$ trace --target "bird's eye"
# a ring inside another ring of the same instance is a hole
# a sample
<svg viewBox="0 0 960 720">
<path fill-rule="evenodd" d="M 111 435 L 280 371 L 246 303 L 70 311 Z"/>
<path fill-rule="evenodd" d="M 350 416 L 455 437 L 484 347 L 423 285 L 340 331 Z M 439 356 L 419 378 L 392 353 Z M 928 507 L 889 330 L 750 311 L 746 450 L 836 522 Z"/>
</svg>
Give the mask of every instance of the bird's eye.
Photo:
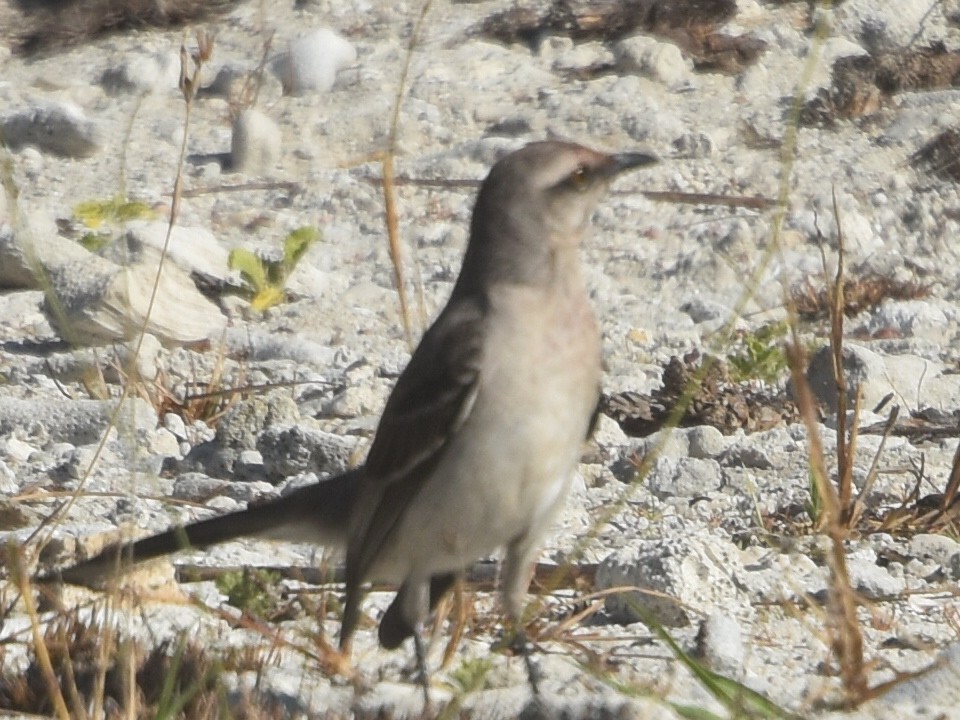
<svg viewBox="0 0 960 720">
<path fill-rule="evenodd" d="M 569 183 L 575 188 L 580 190 L 585 189 L 588 183 L 588 175 L 586 169 L 581 165 L 576 168 L 569 176 Z"/>
</svg>

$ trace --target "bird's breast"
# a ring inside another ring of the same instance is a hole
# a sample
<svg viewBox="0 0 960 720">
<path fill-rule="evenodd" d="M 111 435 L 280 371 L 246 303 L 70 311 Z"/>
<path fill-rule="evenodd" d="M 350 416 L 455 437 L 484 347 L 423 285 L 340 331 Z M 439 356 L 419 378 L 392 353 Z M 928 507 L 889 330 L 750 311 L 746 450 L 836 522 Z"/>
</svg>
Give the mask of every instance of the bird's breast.
<svg viewBox="0 0 960 720">
<path fill-rule="evenodd" d="M 585 293 L 556 293 L 552 289 L 509 285 L 494 288 L 479 372 L 479 386 L 471 411 L 443 452 L 443 457 L 414 501 L 385 557 L 384 566 L 407 565 L 421 574 L 456 570 L 527 533 L 544 533 L 566 496 L 597 400 L 600 372 L 600 344 L 597 326 Z M 415 549 L 414 553 L 399 552 L 399 548 Z"/>
</svg>

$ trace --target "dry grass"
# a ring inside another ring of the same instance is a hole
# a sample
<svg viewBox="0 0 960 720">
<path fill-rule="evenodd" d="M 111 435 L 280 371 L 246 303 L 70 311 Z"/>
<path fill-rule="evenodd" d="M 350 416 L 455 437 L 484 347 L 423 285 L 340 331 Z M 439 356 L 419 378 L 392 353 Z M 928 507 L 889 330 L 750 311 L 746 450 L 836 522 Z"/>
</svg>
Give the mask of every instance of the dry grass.
<svg viewBox="0 0 960 720">
<path fill-rule="evenodd" d="M 886 299 L 897 300 L 909 300 L 920 299 L 930 296 L 931 286 L 913 281 L 898 280 L 890 276 L 874 273 L 866 273 L 858 277 L 844 277 L 840 295 L 842 299 L 842 313 L 850 318 L 878 306 Z M 821 320 L 829 318 L 832 310 L 830 293 L 836 290 L 822 287 L 811 278 L 808 278 L 791 290 L 790 300 L 798 316 L 805 320 Z"/>
<path fill-rule="evenodd" d="M 277 702 L 248 693 L 228 699 L 221 678 L 224 672 L 261 668 L 263 660 L 259 653 L 249 656 L 233 652 L 211 654 L 187 633 L 149 648 L 136 641 L 124 640 L 104 627 L 82 621 L 74 610 L 62 614 L 48 624 L 41 639 L 31 645 L 25 669 L 9 668 L 0 675 L 0 707 L 11 711 L 78 719 L 100 717 L 119 720 L 179 717 L 194 720 L 222 720 L 226 718 L 246 718 L 253 720 L 284 717 L 284 710 Z"/>
<path fill-rule="evenodd" d="M 150 27 L 171 28 L 208 20 L 228 12 L 237 4 L 237 0 L 67 0 L 60 2 L 45 0 L 20 0 L 12 13 L 8 8 L 9 22 L 2 34 L 13 38 L 16 51 L 24 55 L 61 50 L 67 47 L 89 41 L 105 34 L 126 30 L 139 30 Z"/>
</svg>

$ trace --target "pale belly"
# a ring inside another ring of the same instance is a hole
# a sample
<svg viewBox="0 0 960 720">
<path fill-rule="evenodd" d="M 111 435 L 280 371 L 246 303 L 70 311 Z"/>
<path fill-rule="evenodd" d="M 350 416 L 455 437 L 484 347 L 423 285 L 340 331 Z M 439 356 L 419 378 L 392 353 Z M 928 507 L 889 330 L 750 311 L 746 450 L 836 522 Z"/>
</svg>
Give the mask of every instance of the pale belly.
<svg viewBox="0 0 960 720">
<path fill-rule="evenodd" d="M 479 391 L 471 414 L 444 453 L 443 460 L 407 510 L 395 535 L 388 540 L 371 575 L 384 580 L 401 580 L 412 574 L 421 576 L 459 570 L 526 533 L 544 535 L 565 500 L 596 403 L 599 383 L 599 339 L 592 315 L 581 312 L 574 314 L 564 305 L 554 308 L 556 316 L 533 327 L 530 318 L 514 315 L 494 324 L 498 331 L 487 339 L 502 351 L 485 355 Z M 522 362 L 522 358 L 539 358 L 539 362 Z M 381 568 L 391 569 L 386 578 Z"/>
</svg>

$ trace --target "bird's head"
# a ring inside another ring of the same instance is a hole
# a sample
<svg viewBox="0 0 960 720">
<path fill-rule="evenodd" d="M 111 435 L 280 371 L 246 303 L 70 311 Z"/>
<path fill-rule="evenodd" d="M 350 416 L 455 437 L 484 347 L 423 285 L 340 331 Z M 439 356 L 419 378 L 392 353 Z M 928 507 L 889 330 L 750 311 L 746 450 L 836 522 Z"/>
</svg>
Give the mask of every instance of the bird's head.
<svg viewBox="0 0 960 720">
<path fill-rule="evenodd" d="M 521 282 L 535 280 L 546 267 L 546 258 L 557 250 L 579 244 L 594 211 L 614 178 L 622 172 L 656 163 L 657 156 L 644 152 L 606 154 L 570 142 L 544 141 L 529 144 L 503 158 L 494 165 L 481 187 L 475 207 L 465 265 L 475 265 L 483 274 L 492 273 L 499 279 Z"/>
</svg>

